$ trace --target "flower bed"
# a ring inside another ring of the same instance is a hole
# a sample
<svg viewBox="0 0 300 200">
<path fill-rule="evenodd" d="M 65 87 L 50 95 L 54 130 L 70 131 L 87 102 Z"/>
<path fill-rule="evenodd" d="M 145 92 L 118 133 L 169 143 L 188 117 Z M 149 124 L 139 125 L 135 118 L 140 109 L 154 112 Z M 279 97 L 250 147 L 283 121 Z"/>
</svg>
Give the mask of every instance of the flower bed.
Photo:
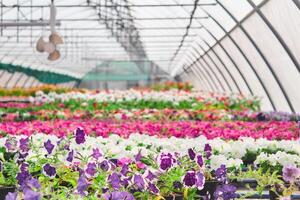
<svg viewBox="0 0 300 200">
<path fill-rule="evenodd" d="M 0 155 L 1 160 L 0 185 L 13 185 L 17 187 L 16 192 L 7 194 L 10 199 L 16 199 L 16 195 L 23 196 L 24 200 L 45 198 L 56 199 L 79 199 L 83 198 L 92 199 L 114 199 L 118 200 L 139 199 L 156 199 L 176 195 L 191 199 L 200 198 L 200 196 L 227 199 L 237 198 L 236 192 L 237 188 L 233 183 L 238 179 L 250 176 L 256 180 L 258 185 L 268 188 L 272 184 L 282 184 L 284 195 L 289 195 L 300 175 L 300 171 L 298 167 L 300 163 L 299 155 L 300 151 L 297 141 L 270 141 L 262 139 L 256 140 L 245 138 L 239 141 L 209 140 L 203 137 L 185 140 L 176 138 L 166 139 L 140 135 L 133 135 L 127 139 L 121 138 L 114 135 L 108 138 L 86 136 L 82 129 L 77 129 L 73 134 L 66 138 L 62 138 L 41 134 L 34 135 L 30 137 L 25 136 L 9 137 L 0 139 L 1 148 Z M 283 183 L 290 183 L 286 188 Z M 256 166 L 255 170 L 250 166 Z M 282 174 L 283 180 L 279 179 Z M 261 192 L 257 188 L 257 193 Z"/>
<path fill-rule="evenodd" d="M 155 135 L 159 137 L 170 137 L 172 136 L 180 138 L 190 137 L 193 138 L 202 135 L 210 139 L 216 138 L 233 139 L 237 139 L 241 137 L 245 137 L 275 139 L 282 139 L 291 140 L 299 138 L 300 131 L 297 122 L 249 122 L 213 122 L 191 121 L 164 121 L 160 122 L 144 121 L 108 121 L 88 120 L 84 121 L 80 120 L 55 120 L 53 121 L 39 121 L 17 122 L 8 122 L 0 123 L 0 131 L 6 134 L 19 135 L 21 134 L 30 135 L 41 132 L 47 134 L 58 136 L 65 136 L 72 132 L 76 127 L 83 127 L 88 133 L 93 135 L 107 137 L 111 134 L 116 134 L 126 138 L 130 136 L 133 133 L 137 133 L 151 135 Z"/>
</svg>

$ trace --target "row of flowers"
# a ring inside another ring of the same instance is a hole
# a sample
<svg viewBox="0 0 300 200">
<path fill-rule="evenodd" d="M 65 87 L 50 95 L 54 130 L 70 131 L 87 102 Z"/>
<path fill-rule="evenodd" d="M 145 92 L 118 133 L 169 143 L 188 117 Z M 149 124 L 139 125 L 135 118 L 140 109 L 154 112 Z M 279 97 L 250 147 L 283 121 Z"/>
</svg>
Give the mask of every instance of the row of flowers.
<svg viewBox="0 0 300 200">
<path fill-rule="evenodd" d="M 54 93 L 45 94 L 42 92 L 37 92 L 35 97 L 31 97 L 29 101 L 36 103 L 62 102 L 71 103 L 77 102 L 86 103 L 93 105 L 94 103 L 99 104 L 103 103 L 110 104 L 116 104 L 129 103 L 129 108 L 149 107 L 160 108 L 161 104 L 163 109 L 165 106 L 179 108 L 187 108 L 204 109 L 210 106 L 223 109 L 259 109 L 259 100 L 254 97 L 245 97 L 237 95 L 232 95 L 232 96 L 221 94 L 207 93 L 196 91 L 190 92 L 171 90 L 162 92 L 154 91 L 126 90 L 124 91 L 100 91 L 96 93 L 83 93 L 73 92 L 60 94 Z M 92 108 L 95 109 L 95 104 Z"/>
<path fill-rule="evenodd" d="M 3 134 L 22 135 L 20 134 L 29 135 L 41 132 L 47 134 L 58 136 L 65 136 L 72 132 L 77 127 L 82 127 L 90 134 L 97 136 L 107 137 L 111 134 L 116 134 L 125 138 L 127 138 L 133 133 L 145 134 L 152 136 L 165 137 L 192 138 L 197 137 L 202 135 L 210 139 L 216 138 L 233 139 L 239 139 L 240 137 L 265 138 L 270 140 L 275 139 L 294 140 L 299 138 L 300 131 L 298 122 L 280 122 L 276 121 L 266 122 L 242 122 L 238 121 L 234 122 L 224 122 L 218 121 L 214 122 L 194 121 L 115 121 L 109 120 L 105 121 L 93 120 L 54 120 L 52 121 L 36 121 L 14 122 L 6 122 L 0 123 L 0 130 Z"/>
<path fill-rule="evenodd" d="M 105 199 L 109 200 L 150 199 L 164 199 L 163 197 L 180 195 L 187 199 L 208 198 L 229 200 L 237 197 L 237 186 L 232 183 L 236 180 L 250 176 L 256 180 L 258 185 L 266 189 L 280 185 L 282 196 L 290 195 L 297 187 L 297 181 L 300 177 L 299 160 L 300 151 L 296 141 L 280 141 L 254 140 L 249 138 L 239 141 L 208 140 L 202 137 L 187 142 L 177 138 L 165 139 L 136 135 L 126 140 L 115 136 L 108 138 L 95 138 L 86 136 L 83 129 L 79 128 L 71 136 L 64 138 L 39 134 L 30 137 L 24 136 L 1 138 L 0 142 L 2 147 L 0 153 L 0 185 L 18 186 L 15 190 L 8 193 L 5 200 L 16 200 L 18 195 L 25 200 L 42 199 Z M 236 148 L 235 151 L 245 151 L 245 155 L 235 155 L 233 149 L 224 154 L 226 148 Z M 185 147 L 176 149 L 176 144 L 181 144 Z M 115 148 L 120 149 L 120 152 L 112 152 Z M 254 154 L 256 158 L 249 163 Z M 131 151 L 128 158 L 126 151 Z M 269 181 L 265 182 L 266 176 Z M 131 144 L 136 144 L 135 148 Z"/>
<path fill-rule="evenodd" d="M 221 110 L 199 110 L 183 109 L 179 110 L 166 108 L 167 109 L 152 109 L 116 110 L 112 111 L 102 110 L 73 110 L 69 109 L 55 110 L 43 110 L 32 111 L 23 109 L 29 106 L 25 103 L 20 103 L 20 105 L 16 103 L 0 103 L 0 122 L 11 121 L 50 120 L 57 119 L 105 119 L 128 120 L 149 120 L 153 121 L 162 120 L 169 120 L 174 121 L 185 120 L 222 121 L 296 121 L 300 121 L 300 115 L 296 114 L 281 112 L 257 112 L 249 111 L 227 110 L 229 111 Z"/>
</svg>

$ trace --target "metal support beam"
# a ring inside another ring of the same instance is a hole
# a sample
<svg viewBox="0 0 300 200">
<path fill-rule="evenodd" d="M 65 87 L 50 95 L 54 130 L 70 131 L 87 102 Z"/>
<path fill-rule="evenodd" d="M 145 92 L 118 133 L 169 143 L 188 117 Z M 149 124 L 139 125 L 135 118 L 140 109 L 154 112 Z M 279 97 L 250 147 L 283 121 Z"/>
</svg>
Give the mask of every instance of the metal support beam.
<svg viewBox="0 0 300 200">
<path fill-rule="evenodd" d="M 286 43 L 278 32 L 267 18 L 263 13 L 260 8 L 262 7 L 255 6 L 257 5 L 251 0 L 247 0 L 250 5 L 254 8 L 257 13 L 265 23 L 275 36 L 291 59 L 298 71 L 299 73 L 300 71 L 300 66 L 295 56 Z"/>
<path fill-rule="evenodd" d="M 231 34 L 228 34 L 229 39 L 231 40 L 242 55 L 254 73 L 263 89 L 273 109 L 276 110 L 276 108 L 273 100 L 272 99 L 270 94 L 261 77 L 258 73 L 253 65 L 250 61 L 250 60 L 246 55 L 244 51 L 242 51 L 242 50 L 235 40 L 231 37 Z M 235 21 L 235 23 L 239 24 L 239 22 L 231 12 L 218 0 L 215 1 L 221 6 L 221 7 L 231 18 L 231 19 Z M 242 30 L 248 39 L 247 35 L 250 36 L 248 35 L 250 34 L 245 34 L 246 31 L 244 28 L 241 28 L 242 27 L 241 23 L 239 27 L 242 29 Z M 249 41 L 253 44 L 251 41 L 251 40 Z"/>
<path fill-rule="evenodd" d="M 222 77 L 230 91 L 233 92 L 232 88 L 224 74 L 219 67 L 211 57 L 209 54 L 209 53 L 205 55 L 210 59 L 210 60 L 213 64 L 217 70 L 218 72 Z M 200 47 L 203 52 L 205 52 L 204 48 L 198 43 L 197 42 L 197 46 Z M 199 57 L 203 59 L 204 59 L 204 56 L 203 56 L 198 52 Z"/>
<path fill-rule="evenodd" d="M 225 89 L 221 81 L 215 72 L 210 64 L 204 59 L 203 60 L 208 67 L 208 68 L 212 73 L 218 82 L 222 90 L 225 92 Z M 196 58 L 197 57 L 201 56 L 201 55 L 200 53 L 194 46 L 193 49 L 197 54 Z"/>
</svg>

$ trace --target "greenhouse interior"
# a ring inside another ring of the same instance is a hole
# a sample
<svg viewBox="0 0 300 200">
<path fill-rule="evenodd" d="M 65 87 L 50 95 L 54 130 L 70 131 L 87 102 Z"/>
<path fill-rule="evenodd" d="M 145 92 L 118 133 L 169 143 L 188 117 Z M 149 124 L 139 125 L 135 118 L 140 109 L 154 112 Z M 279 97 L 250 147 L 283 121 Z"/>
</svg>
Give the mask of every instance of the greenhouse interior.
<svg viewBox="0 0 300 200">
<path fill-rule="evenodd" d="M 67 0 L 0 0 L 0 190 L 0 200 L 214 200 L 253 199 L 290 200 L 300 198 L 300 0 Z"/>
</svg>

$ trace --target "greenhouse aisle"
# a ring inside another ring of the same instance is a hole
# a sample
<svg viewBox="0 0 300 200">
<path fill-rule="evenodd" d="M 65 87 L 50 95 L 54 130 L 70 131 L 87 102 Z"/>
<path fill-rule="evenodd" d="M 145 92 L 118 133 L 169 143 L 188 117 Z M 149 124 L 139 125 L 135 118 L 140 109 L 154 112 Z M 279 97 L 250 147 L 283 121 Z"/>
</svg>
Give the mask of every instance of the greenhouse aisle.
<svg viewBox="0 0 300 200">
<path fill-rule="evenodd" d="M 300 39 L 300 0 L 142 0 L 1 0 L 0 19 L 0 200 L 186 200 L 211 200 L 256 199 L 287 200 L 300 199 Z"/>
</svg>

